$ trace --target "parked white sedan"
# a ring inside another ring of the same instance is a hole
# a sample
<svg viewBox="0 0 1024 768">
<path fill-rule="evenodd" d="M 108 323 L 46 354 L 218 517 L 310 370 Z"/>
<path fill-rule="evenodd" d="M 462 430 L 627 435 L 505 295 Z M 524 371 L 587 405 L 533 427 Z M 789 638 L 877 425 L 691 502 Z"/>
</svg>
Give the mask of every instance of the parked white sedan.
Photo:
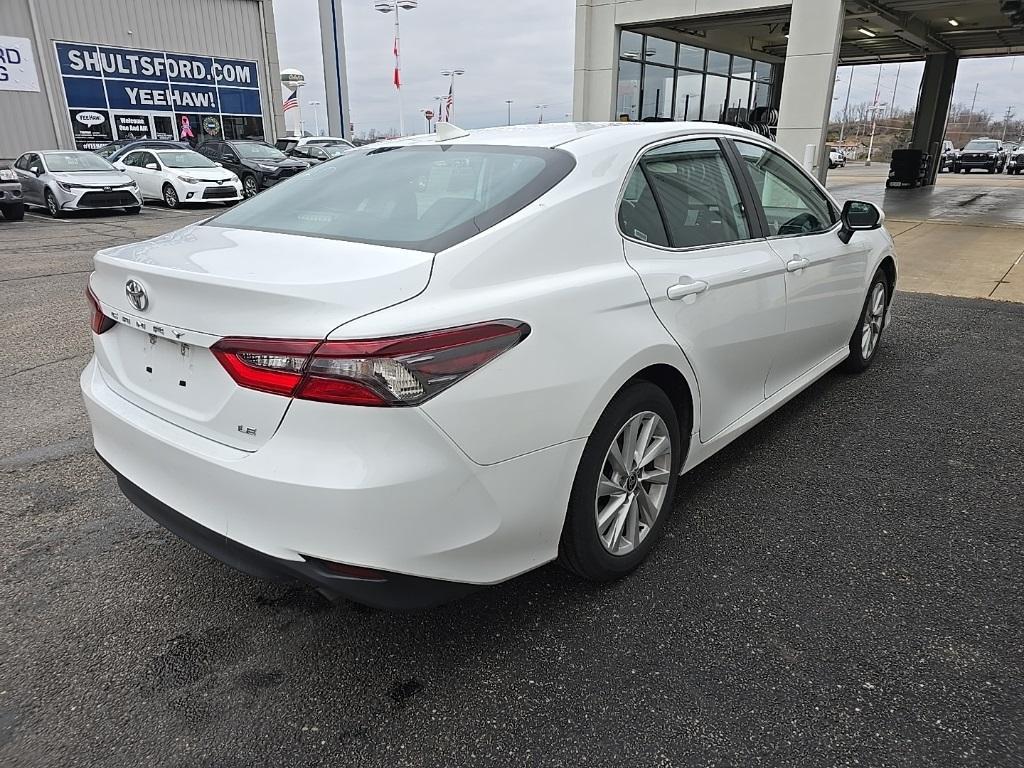
<svg viewBox="0 0 1024 768">
<path fill-rule="evenodd" d="M 170 208 L 175 208 L 184 203 L 198 203 L 221 202 L 232 204 L 243 198 L 241 182 L 235 174 L 197 152 L 185 149 L 141 149 L 129 153 L 113 165 L 127 174 L 137 183 L 144 199 L 161 200 Z"/>
<path fill-rule="evenodd" d="M 181 537 L 234 566 L 258 576 L 303 580 L 325 593 L 390 608 L 428 605 L 558 560 L 584 578 L 603 581 L 626 575 L 649 554 L 671 513 L 678 479 L 834 367 L 860 373 L 876 359 L 897 274 L 893 243 L 874 204 L 853 202 L 841 209 L 825 189 L 770 141 L 740 129 L 695 122 L 526 126 L 465 132 L 442 123 L 437 134 L 366 147 L 321 165 L 204 223 L 145 242 L 100 251 L 90 280 L 95 354 L 80 378 L 97 450 L 134 504 Z"/>
</svg>

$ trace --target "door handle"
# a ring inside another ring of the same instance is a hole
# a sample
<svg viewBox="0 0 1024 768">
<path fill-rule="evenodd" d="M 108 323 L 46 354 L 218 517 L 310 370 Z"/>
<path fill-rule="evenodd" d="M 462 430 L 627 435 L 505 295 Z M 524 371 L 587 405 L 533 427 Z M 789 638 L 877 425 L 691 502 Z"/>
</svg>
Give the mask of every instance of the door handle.
<svg viewBox="0 0 1024 768">
<path fill-rule="evenodd" d="M 787 262 L 786 267 L 787 271 L 792 272 L 798 271 L 808 266 L 810 262 L 807 258 L 795 257 L 793 259 Z"/>
<path fill-rule="evenodd" d="M 707 282 L 699 280 L 694 281 L 680 282 L 667 288 L 667 297 L 671 300 L 678 300 L 688 296 L 692 296 L 706 291 L 709 287 Z"/>
</svg>

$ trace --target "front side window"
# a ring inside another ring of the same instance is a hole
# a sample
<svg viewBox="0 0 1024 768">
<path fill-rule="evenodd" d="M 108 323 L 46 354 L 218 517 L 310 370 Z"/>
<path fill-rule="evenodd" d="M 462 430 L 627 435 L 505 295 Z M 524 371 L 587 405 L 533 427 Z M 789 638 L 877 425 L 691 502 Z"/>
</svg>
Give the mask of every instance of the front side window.
<svg viewBox="0 0 1024 768">
<path fill-rule="evenodd" d="M 761 146 L 737 140 L 736 145 L 745 163 L 761 201 L 768 224 L 769 236 L 785 236 L 811 234 L 827 231 L 834 224 L 834 212 L 825 195 L 792 163 L 777 153 Z"/>
<path fill-rule="evenodd" d="M 575 166 L 572 156 L 562 150 L 528 147 L 455 145 L 415 145 L 386 147 L 348 153 L 329 163 L 322 163 L 208 222 L 209 225 L 322 237 L 434 252 L 443 250 L 486 229 L 528 205 L 557 184 Z"/>
<path fill-rule="evenodd" d="M 689 248 L 747 240 L 752 237 L 737 185 L 719 143 L 711 138 L 680 142 L 656 148 L 645 154 L 641 161 L 663 213 L 670 245 L 675 248 Z"/>
<path fill-rule="evenodd" d="M 139 167 L 145 164 L 142 161 L 144 153 L 140 152 L 130 152 L 124 157 L 122 161 L 125 166 L 132 167 Z"/>
</svg>

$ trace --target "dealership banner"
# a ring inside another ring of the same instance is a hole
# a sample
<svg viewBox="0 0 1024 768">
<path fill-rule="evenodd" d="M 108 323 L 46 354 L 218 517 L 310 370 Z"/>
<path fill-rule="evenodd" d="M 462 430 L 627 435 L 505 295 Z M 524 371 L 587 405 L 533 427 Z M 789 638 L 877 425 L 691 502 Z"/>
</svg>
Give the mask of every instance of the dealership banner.
<svg viewBox="0 0 1024 768">
<path fill-rule="evenodd" d="M 0 91 L 16 91 L 39 92 L 40 88 L 31 42 L 28 38 L 0 36 Z"/>
<path fill-rule="evenodd" d="M 78 146 L 93 149 L 97 134 L 103 135 L 108 131 L 97 131 L 98 123 L 85 130 L 78 119 L 81 109 L 103 117 L 105 122 L 116 129 L 118 137 L 152 135 L 161 132 L 160 128 L 149 130 L 151 118 L 158 127 L 157 116 L 165 115 L 179 125 L 182 116 L 188 125 L 199 124 L 206 115 L 215 117 L 209 124 L 219 126 L 222 116 L 261 117 L 262 109 L 257 62 L 225 58 L 77 43 L 57 42 L 55 48 L 63 88 Z M 114 114 L 123 111 L 129 115 Z"/>
</svg>

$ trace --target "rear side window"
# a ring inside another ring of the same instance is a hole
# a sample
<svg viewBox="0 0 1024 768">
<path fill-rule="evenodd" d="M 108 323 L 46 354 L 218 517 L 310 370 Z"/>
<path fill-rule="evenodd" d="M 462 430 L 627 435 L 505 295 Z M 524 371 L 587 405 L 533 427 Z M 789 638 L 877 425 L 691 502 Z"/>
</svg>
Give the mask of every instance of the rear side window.
<svg viewBox="0 0 1024 768">
<path fill-rule="evenodd" d="M 627 236 L 653 245 L 668 246 L 668 240 L 663 221 L 652 192 L 642 168 L 638 165 L 634 170 L 627 185 L 619 210 L 619 223 L 621 231 Z"/>
<path fill-rule="evenodd" d="M 414 145 L 350 152 L 329 163 L 322 163 L 212 220 L 207 225 L 322 237 L 434 252 L 447 248 L 488 228 L 528 205 L 561 181 L 575 165 L 572 156 L 562 150 L 526 147 L 455 145 Z"/>
</svg>

